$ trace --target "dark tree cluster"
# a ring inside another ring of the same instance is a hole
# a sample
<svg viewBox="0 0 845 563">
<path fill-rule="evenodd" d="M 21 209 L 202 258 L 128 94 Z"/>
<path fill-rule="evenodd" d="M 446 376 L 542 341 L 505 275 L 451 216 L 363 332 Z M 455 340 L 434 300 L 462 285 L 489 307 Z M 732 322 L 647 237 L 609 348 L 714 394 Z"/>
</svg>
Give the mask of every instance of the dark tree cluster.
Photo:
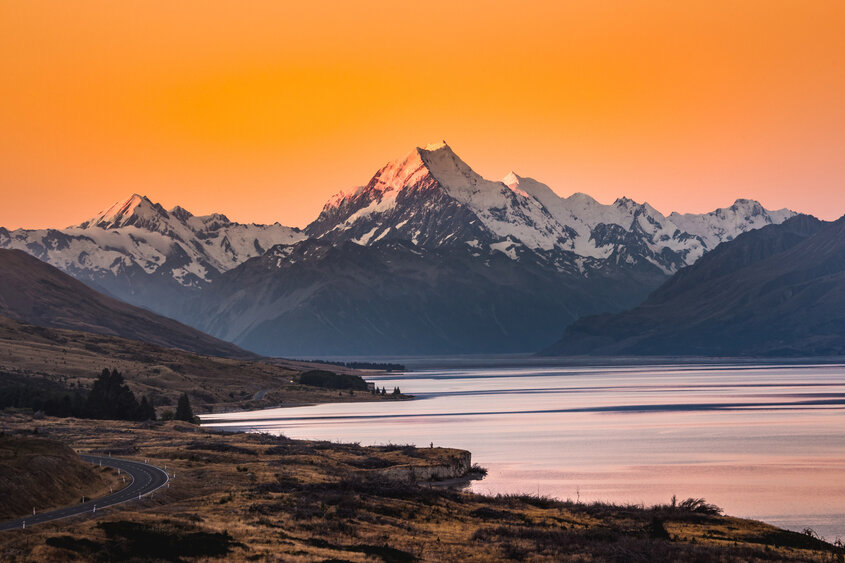
<svg viewBox="0 0 845 563">
<path fill-rule="evenodd" d="M 119 420 L 155 420 L 155 411 L 150 400 L 143 396 L 139 404 L 134 394 L 125 383 L 123 376 L 116 369 L 110 370 L 104 369 L 92 387 L 88 395 L 86 403 L 87 418 Z"/>
<path fill-rule="evenodd" d="M 0 372 L 0 409 L 9 408 L 20 408 L 43 412 L 52 416 L 79 416 L 84 410 L 86 393 L 83 389 L 64 385 L 59 382 L 42 377 L 34 377 L 6 372 Z"/>
<path fill-rule="evenodd" d="M 382 387 L 380 391 L 377 386 L 373 392 L 373 394 L 387 395 L 386 387 Z M 400 395 L 401 391 L 399 387 L 394 387 L 394 388 L 392 392 L 393 395 Z"/>
<path fill-rule="evenodd" d="M 312 370 L 301 373 L 299 380 L 301 384 L 306 385 L 339 390 L 367 390 L 367 384 L 362 378 L 356 375 L 344 374 L 340 374 L 325 370 Z"/>
<path fill-rule="evenodd" d="M 331 361 L 315 359 L 311 359 L 307 360 L 295 360 L 297 361 L 320 364 L 340 366 L 352 369 L 371 370 L 380 370 L 389 372 L 400 371 L 406 371 L 406 367 L 404 364 L 356 361 L 345 362 L 339 361 Z"/>
<path fill-rule="evenodd" d="M 124 381 L 123 376 L 116 370 L 104 369 L 89 391 L 81 387 L 65 386 L 60 383 L 43 378 L 39 379 L 4 374 L 0 381 L 0 409 L 9 407 L 31 409 L 36 412 L 42 412 L 48 416 L 124 420 L 155 420 L 156 414 L 151 400 L 147 397 L 142 397 L 140 403 Z"/>
<path fill-rule="evenodd" d="M 188 422 L 194 422 L 194 416 L 187 393 L 183 393 L 178 400 L 177 407 L 174 417 L 174 419 Z"/>
</svg>

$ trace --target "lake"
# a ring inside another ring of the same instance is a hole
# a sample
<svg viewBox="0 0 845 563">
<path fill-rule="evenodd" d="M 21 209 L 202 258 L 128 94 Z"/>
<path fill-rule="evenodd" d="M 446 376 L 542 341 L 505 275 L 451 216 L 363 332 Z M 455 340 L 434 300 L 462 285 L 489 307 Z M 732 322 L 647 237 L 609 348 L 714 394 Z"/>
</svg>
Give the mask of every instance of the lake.
<svg viewBox="0 0 845 563">
<path fill-rule="evenodd" d="M 671 498 L 701 497 L 724 508 L 729 515 L 755 518 L 798 531 L 810 527 L 829 540 L 845 536 L 845 365 L 755 365 L 743 364 L 568 366 L 546 359 L 485 360 L 477 359 L 407 360 L 410 372 L 369 378 L 390 391 L 396 386 L 418 398 L 411 401 L 333 404 L 218 415 L 210 426 L 279 433 L 289 437 L 380 444 L 386 443 L 446 446 L 471 450 L 474 462 L 489 468 L 488 476 L 470 487 L 480 493 L 532 493 L 573 500 L 652 504 L 669 502 Z"/>
</svg>

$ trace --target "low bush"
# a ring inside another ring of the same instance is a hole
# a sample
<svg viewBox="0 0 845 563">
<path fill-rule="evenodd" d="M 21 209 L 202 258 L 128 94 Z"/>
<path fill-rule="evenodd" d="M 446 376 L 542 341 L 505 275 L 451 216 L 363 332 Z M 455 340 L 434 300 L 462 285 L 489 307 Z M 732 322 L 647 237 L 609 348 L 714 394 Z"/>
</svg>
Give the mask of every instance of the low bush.
<svg viewBox="0 0 845 563">
<path fill-rule="evenodd" d="M 367 391 L 367 383 L 359 376 L 347 374 L 340 374 L 325 370 L 311 370 L 302 373 L 299 378 L 300 383 L 306 385 L 330 389 L 341 390 L 358 390 Z"/>
</svg>

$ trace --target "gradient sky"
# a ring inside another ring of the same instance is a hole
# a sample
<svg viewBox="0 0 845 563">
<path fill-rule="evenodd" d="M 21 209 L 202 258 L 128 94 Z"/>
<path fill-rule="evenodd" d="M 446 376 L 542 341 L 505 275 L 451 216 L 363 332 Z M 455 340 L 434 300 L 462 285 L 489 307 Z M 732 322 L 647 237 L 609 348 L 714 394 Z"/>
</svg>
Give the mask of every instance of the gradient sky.
<svg viewBox="0 0 845 563">
<path fill-rule="evenodd" d="M 502 178 L 510 169 L 545 182 L 563 196 L 582 190 L 607 203 L 624 194 L 664 211 L 700 212 L 731 204 L 736 197 L 753 197 L 770 208 L 789 207 L 831 220 L 845 213 L 845 2 L 781 1 L 517 1 L 475 2 L 309 1 L 92 1 L 0 0 L 0 225 L 7 227 L 61 227 L 81 221 L 136 191 L 170 208 L 177 203 L 196 213 L 224 212 L 233 220 L 306 225 L 333 192 L 365 183 L 380 166 L 420 145 L 445 139 L 463 159 L 487 178 Z"/>
</svg>

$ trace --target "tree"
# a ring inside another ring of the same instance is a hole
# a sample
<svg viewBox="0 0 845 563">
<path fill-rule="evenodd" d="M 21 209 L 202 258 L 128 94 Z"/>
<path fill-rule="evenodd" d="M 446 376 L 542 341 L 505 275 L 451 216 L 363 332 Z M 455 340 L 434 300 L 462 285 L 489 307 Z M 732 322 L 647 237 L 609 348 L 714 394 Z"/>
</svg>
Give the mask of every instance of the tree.
<svg viewBox="0 0 845 563">
<path fill-rule="evenodd" d="M 156 413 L 151 400 L 144 396 L 142 398 L 138 408 L 137 419 L 142 421 L 151 420 L 156 421 Z"/>
<path fill-rule="evenodd" d="M 192 411 L 187 393 L 183 393 L 178 400 L 176 412 L 174 417 L 176 420 L 180 420 L 190 422 L 194 422 L 194 415 Z"/>
<path fill-rule="evenodd" d="M 86 402 L 86 413 L 89 418 L 105 419 L 131 420 L 136 418 L 138 413 L 138 403 L 133 393 L 125 383 L 122 375 L 115 368 L 111 372 L 105 368 L 92 387 Z"/>
</svg>

